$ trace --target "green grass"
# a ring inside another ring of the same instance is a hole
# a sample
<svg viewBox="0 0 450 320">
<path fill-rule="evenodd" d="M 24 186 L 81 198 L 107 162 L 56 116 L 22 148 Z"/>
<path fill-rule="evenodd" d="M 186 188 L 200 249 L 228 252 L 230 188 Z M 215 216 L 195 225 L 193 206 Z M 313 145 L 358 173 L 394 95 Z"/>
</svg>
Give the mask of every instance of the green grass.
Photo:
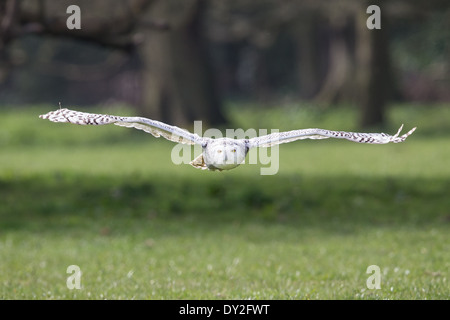
<svg viewBox="0 0 450 320">
<path fill-rule="evenodd" d="M 418 130 L 403 144 L 372 146 L 356 144 L 345 141 L 304 141 L 280 146 L 279 172 L 273 176 L 260 176 L 261 165 L 244 165 L 228 172 L 204 172 L 185 165 L 174 165 L 169 158 L 173 144 L 138 131 L 113 126 L 89 127 L 54 124 L 38 119 L 37 115 L 51 108 L 3 109 L 0 135 L 0 298 L 9 299 L 449 299 L 449 280 L 450 165 L 448 109 L 398 106 L 390 114 L 388 132 L 395 131 L 398 123 L 405 122 L 406 129 L 418 124 Z M 347 119 L 352 112 L 345 110 L 330 111 L 323 115 L 298 109 L 312 124 L 301 123 L 298 127 L 318 126 L 349 130 L 354 129 Z M 254 119 L 276 119 L 284 124 L 279 129 L 292 129 L 293 112 L 253 111 Z M 81 289 L 69 290 L 66 285 L 68 265 L 78 265 L 82 270 Z M 377 264 L 381 270 L 381 290 L 367 289 L 367 268 Z M 259 128 L 255 124 L 240 122 L 231 111 L 235 126 Z M 260 121 L 261 125 L 276 129 L 274 123 Z"/>
</svg>

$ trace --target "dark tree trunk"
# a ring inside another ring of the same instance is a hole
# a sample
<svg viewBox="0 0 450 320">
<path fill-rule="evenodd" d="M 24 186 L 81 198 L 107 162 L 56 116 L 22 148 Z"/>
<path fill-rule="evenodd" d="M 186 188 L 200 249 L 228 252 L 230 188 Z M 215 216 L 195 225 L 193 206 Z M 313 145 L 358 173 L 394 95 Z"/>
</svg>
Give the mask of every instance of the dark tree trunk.
<svg viewBox="0 0 450 320">
<path fill-rule="evenodd" d="M 351 77 L 351 70 L 350 65 L 351 65 L 349 49 L 345 40 L 344 33 L 345 19 L 343 16 L 335 19 L 337 21 L 332 21 L 331 23 L 329 47 L 329 62 L 328 71 L 319 91 L 314 98 L 317 102 L 333 104 L 341 100 L 349 99 L 347 95 L 346 97 L 345 87 Z"/>
<path fill-rule="evenodd" d="M 365 12 L 365 6 L 359 12 L 357 19 L 356 28 L 357 35 L 356 44 L 356 54 L 358 89 L 358 101 L 361 109 L 360 126 L 365 127 L 382 126 L 385 122 L 385 112 L 387 103 L 392 94 L 392 86 L 393 84 L 389 51 L 388 28 L 388 22 L 385 15 L 381 14 L 381 29 L 368 29 L 366 23 L 368 16 Z"/>
<path fill-rule="evenodd" d="M 180 124 L 191 124 L 195 120 L 205 120 L 210 126 L 224 123 L 225 119 L 221 111 L 221 104 L 217 94 L 213 76 L 211 62 L 205 46 L 205 40 L 201 32 L 201 24 L 203 19 L 205 0 L 186 1 L 178 7 L 178 12 L 174 13 L 171 1 L 159 1 L 152 8 L 150 16 L 166 16 L 171 26 L 170 30 L 163 33 L 150 30 L 146 33 L 146 38 L 139 50 L 143 65 L 143 93 L 142 114 L 172 123 Z"/>
<path fill-rule="evenodd" d="M 322 35 L 319 39 L 322 49 L 326 54 L 317 64 L 321 65 L 325 72 L 323 80 L 321 76 L 319 89 L 315 95 L 314 100 L 321 103 L 330 105 L 342 102 L 351 103 L 355 101 L 354 78 L 354 59 L 352 42 L 353 32 L 352 34 L 351 16 L 349 11 L 333 11 L 333 13 L 328 13 L 328 24 L 324 30 L 326 33 L 326 38 Z"/>
<path fill-rule="evenodd" d="M 18 1 L 14 0 L 5 0 L 0 3 L 0 84 L 6 81 L 10 73 L 12 67 L 9 55 L 7 50 L 7 46 L 9 42 L 13 39 L 13 35 L 15 27 L 19 6 Z"/>
<path fill-rule="evenodd" d="M 297 71 L 300 97 L 304 99 L 310 99 L 317 93 L 321 77 L 320 74 L 320 51 L 317 39 L 318 33 L 318 14 L 314 11 L 308 11 L 305 15 L 301 15 L 298 20 L 294 22 L 293 26 L 294 38 L 296 47 L 296 51 L 298 56 L 297 61 Z"/>
</svg>

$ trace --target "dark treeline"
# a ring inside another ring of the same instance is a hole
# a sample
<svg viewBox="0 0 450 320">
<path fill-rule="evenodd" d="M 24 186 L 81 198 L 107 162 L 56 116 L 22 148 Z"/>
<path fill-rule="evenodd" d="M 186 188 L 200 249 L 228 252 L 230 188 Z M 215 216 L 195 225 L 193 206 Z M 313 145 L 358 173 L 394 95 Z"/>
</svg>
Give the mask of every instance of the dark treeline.
<svg viewBox="0 0 450 320">
<path fill-rule="evenodd" d="M 253 100 L 262 104 L 274 105 L 281 101 L 308 101 L 318 105 L 351 104 L 360 110 L 360 126 L 365 127 L 384 124 L 386 106 L 392 101 L 450 101 L 449 85 L 450 69 L 450 3 L 442 0 L 429 1 L 293 0 L 289 1 L 265 0 L 261 1 L 243 0 L 66 0 L 0 0 L 0 104 L 65 103 L 69 105 L 85 105 L 116 102 L 123 102 L 136 106 L 142 115 L 178 124 L 188 123 L 199 118 L 216 125 L 224 123 L 223 104 L 228 99 Z M 76 17 L 66 11 L 71 4 L 80 7 L 81 29 L 68 29 L 67 19 Z M 368 29 L 368 20 L 374 22 L 376 12 L 367 10 L 370 5 L 378 5 L 380 29 Z"/>
</svg>

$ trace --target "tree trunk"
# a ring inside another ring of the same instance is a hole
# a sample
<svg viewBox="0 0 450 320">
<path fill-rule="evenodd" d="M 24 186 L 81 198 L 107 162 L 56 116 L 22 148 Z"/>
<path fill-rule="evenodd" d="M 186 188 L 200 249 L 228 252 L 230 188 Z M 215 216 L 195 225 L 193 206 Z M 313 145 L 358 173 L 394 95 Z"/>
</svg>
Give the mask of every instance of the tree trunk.
<svg viewBox="0 0 450 320">
<path fill-rule="evenodd" d="M 149 15 L 166 17 L 171 27 L 169 31 L 163 33 L 150 30 L 146 31 L 145 40 L 138 51 L 143 62 L 143 92 L 142 113 L 147 116 L 179 125 L 190 124 L 195 120 L 203 120 L 212 126 L 226 122 L 221 111 L 221 104 L 217 94 L 208 53 L 205 47 L 205 41 L 201 32 L 201 24 L 203 19 L 205 0 L 177 2 L 177 10 L 173 10 L 174 1 L 159 1 L 153 5 Z"/>
<path fill-rule="evenodd" d="M 356 43 L 356 50 L 358 101 L 361 108 L 360 125 L 362 127 L 382 126 L 385 122 L 385 111 L 387 102 L 391 95 L 392 89 L 392 76 L 389 52 L 388 29 L 386 15 L 381 14 L 381 29 L 368 29 L 366 23 L 368 16 L 366 9 L 369 3 L 365 3 L 367 6 L 362 6 L 358 12 L 356 22 L 356 32 L 357 36 Z"/>
<path fill-rule="evenodd" d="M 16 21 L 18 12 L 18 2 L 14 0 L 9 0 L 7 1 L 2 1 L 0 4 L 0 84 L 5 83 L 8 77 L 9 77 L 12 66 L 11 65 L 10 57 L 8 53 L 7 48 L 8 43 L 12 40 L 12 36 Z"/>
<path fill-rule="evenodd" d="M 299 19 L 293 23 L 294 41 L 295 41 L 297 56 L 297 71 L 300 97 L 304 99 L 310 99 L 317 93 L 321 77 L 320 72 L 320 54 L 319 45 L 317 40 L 318 34 L 317 30 L 318 20 L 318 14 L 314 11 L 307 11 L 305 15 L 301 15 Z"/>
<path fill-rule="evenodd" d="M 350 60 L 349 51 L 344 37 L 342 24 L 332 25 L 331 36 L 329 47 L 329 65 L 327 74 L 323 83 L 320 88 L 319 92 L 315 95 L 314 100 L 321 103 L 331 104 L 336 103 L 340 100 L 345 99 L 345 86 L 350 77 Z"/>
</svg>

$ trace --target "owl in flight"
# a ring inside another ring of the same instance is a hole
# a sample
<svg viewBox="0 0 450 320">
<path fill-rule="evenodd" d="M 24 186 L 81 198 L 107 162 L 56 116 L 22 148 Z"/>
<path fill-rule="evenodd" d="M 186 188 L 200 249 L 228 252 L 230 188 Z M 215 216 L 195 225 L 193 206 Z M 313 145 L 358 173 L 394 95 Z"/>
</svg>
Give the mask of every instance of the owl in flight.
<svg viewBox="0 0 450 320">
<path fill-rule="evenodd" d="M 158 137 L 162 136 L 168 140 L 180 143 L 193 145 L 197 144 L 202 146 L 202 153 L 189 163 L 196 168 L 214 170 L 230 170 L 243 163 L 249 150 L 255 147 L 270 147 L 279 144 L 304 139 L 320 139 L 333 138 L 346 139 L 354 142 L 374 144 L 398 143 L 403 141 L 415 131 L 416 127 L 399 137 L 403 124 L 394 136 L 383 133 L 364 133 L 326 130 L 327 129 L 304 129 L 273 133 L 267 135 L 246 139 L 216 138 L 201 137 L 186 130 L 157 121 L 141 117 L 126 117 L 110 115 L 87 113 L 61 108 L 38 117 L 55 122 L 66 122 L 81 125 L 102 125 L 114 123 L 115 125 L 139 129 Z"/>
</svg>

